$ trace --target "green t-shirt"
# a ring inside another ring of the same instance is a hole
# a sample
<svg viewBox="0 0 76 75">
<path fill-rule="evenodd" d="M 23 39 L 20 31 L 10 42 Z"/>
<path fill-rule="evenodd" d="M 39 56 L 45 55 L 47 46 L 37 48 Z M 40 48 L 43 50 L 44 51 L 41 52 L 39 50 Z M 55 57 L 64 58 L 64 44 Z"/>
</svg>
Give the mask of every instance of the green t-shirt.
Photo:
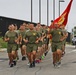
<svg viewBox="0 0 76 75">
<path fill-rule="evenodd" d="M 18 34 L 14 31 L 7 31 L 5 34 L 5 38 L 9 38 L 8 44 L 9 43 L 10 44 L 14 44 L 16 39 L 18 38 Z"/>
<path fill-rule="evenodd" d="M 60 42 L 60 40 L 63 35 L 63 34 L 62 30 L 58 29 L 55 29 L 50 32 L 50 33 L 52 36 L 52 42 Z"/>
<path fill-rule="evenodd" d="M 24 34 L 25 36 L 26 30 L 22 31 L 19 30 L 18 34 L 23 38 Z"/>
<path fill-rule="evenodd" d="M 23 40 L 23 36 L 25 36 L 26 30 L 22 31 L 19 30 L 18 35 L 20 38 L 21 36 L 22 42 L 21 40 L 22 44 L 25 44 Z"/>
<path fill-rule="evenodd" d="M 31 30 L 33 31 L 28 30 L 30 31 L 26 32 L 23 38 L 28 39 L 28 43 L 35 43 L 39 36 L 40 35 L 36 32 L 38 31 Z"/>
</svg>

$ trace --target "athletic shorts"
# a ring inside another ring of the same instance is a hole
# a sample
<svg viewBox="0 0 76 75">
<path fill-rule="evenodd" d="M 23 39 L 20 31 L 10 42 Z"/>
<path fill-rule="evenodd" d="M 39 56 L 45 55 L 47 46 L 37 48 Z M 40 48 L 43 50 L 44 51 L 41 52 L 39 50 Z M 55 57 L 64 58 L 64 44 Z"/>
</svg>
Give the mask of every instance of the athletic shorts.
<svg viewBox="0 0 76 75">
<path fill-rule="evenodd" d="M 42 47 L 42 42 L 41 40 L 38 44 L 38 47 Z"/>
<path fill-rule="evenodd" d="M 11 53 L 13 51 L 17 51 L 17 44 L 8 44 L 7 47 L 7 53 Z"/>
<path fill-rule="evenodd" d="M 62 49 L 62 45 L 60 41 L 59 43 L 52 43 L 51 47 L 52 51 L 53 52 L 54 52 L 58 49 L 62 50 L 60 49 Z"/>
<path fill-rule="evenodd" d="M 29 52 L 37 51 L 38 47 L 37 44 L 27 44 L 26 51 L 26 53 L 31 53 Z"/>
</svg>

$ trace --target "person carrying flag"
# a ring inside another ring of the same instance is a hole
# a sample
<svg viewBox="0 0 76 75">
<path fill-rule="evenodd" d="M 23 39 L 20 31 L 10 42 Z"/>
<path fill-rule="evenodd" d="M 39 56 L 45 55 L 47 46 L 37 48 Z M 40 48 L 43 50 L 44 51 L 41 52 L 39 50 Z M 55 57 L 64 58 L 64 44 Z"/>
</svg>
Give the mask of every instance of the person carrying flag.
<svg viewBox="0 0 76 75">
<path fill-rule="evenodd" d="M 54 24 L 54 27 L 56 27 L 52 30 L 50 30 L 50 34 L 52 35 L 52 42 L 51 47 L 53 54 L 53 63 L 54 67 L 60 67 L 62 54 L 62 42 L 64 39 L 62 30 L 59 29 L 58 24 Z"/>
</svg>

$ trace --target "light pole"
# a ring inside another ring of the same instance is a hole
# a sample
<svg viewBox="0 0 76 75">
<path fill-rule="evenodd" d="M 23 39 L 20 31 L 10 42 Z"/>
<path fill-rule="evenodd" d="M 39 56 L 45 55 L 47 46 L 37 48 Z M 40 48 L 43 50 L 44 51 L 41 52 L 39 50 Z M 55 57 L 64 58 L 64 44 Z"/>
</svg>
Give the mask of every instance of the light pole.
<svg viewBox="0 0 76 75">
<path fill-rule="evenodd" d="M 55 0 L 53 0 L 53 21 L 55 18 Z"/>
<path fill-rule="evenodd" d="M 48 27 L 49 17 L 49 0 L 47 0 L 47 25 Z"/>
<path fill-rule="evenodd" d="M 60 15 L 60 2 L 66 2 L 63 0 L 59 0 L 59 17 Z"/>
<path fill-rule="evenodd" d="M 41 24 L 41 0 L 39 0 L 39 21 Z"/>
<path fill-rule="evenodd" d="M 33 4 L 32 5 L 33 1 L 31 0 L 31 21 L 32 23 L 32 19 L 33 15 L 32 17 L 33 11 L 33 6 L 32 8 Z"/>
</svg>

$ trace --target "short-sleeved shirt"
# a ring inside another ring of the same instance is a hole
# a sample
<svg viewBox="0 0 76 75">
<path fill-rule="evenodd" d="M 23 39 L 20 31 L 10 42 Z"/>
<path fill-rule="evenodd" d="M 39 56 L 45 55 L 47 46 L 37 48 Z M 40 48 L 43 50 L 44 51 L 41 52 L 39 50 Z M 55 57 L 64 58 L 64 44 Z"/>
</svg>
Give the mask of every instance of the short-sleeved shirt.
<svg viewBox="0 0 76 75">
<path fill-rule="evenodd" d="M 27 31 L 23 38 L 28 40 L 27 46 L 26 49 L 26 53 L 27 53 L 31 52 L 35 50 L 36 51 L 38 46 L 37 45 L 36 43 L 35 43 L 38 38 L 39 38 L 39 33 L 38 35 L 37 31 L 32 30 L 31 32 L 29 29 L 28 33 Z"/>
<path fill-rule="evenodd" d="M 52 42 L 60 42 L 60 40 L 63 35 L 63 34 L 62 30 L 58 29 L 55 29 L 50 32 L 52 36 Z"/>
<path fill-rule="evenodd" d="M 28 39 L 28 43 L 35 43 L 38 38 L 39 38 L 39 34 L 37 33 L 38 32 L 33 30 L 33 31 L 28 30 L 30 31 L 26 32 L 23 38 L 26 39 Z"/>
<path fill-rule="evenodd" d="M 26 31 L 27 30 L 21 31 L 19 29 L 18 36 L 22 37 L 22 44 L 25 44 L 23 40 L 23 36 L 25 35 Z"/>
<path fill-rule="evenodd" d="M 14 31 L 7 31 L 5 34 L 5 38 L 9 38 L 8 44 L 15 44 L 15 41 L 18 37 L 17 33 Z"/>
<path fill-rule="evenodd" d="M 5 34 L 5 38 L 9 38 L 9 39 L 7 47 L 7 52 L 10 53 L 13 51 L 16 51 L 17 49 L 17 45 L 15 41 L 18 37 L 17 33 L 14 31 L 7 31 Z"/>
<path fill-rule="evenodd" d="M 42 41 L 40 40 L 39 39 L 38 47 L 41 47 L 42 45 Z M 42 36 L 42 32 L 41 31 L 37 31 L 39 35 L 40 39 Z"/>
<path fill-rule="evenodd" d="M 59 40 L 62 38 L 63 34 L 62 30 L 58 29 L 55 29 L 50 32 L 52 36 L 52 42 L 51 49 L 52 47 L 52 52 L 54 52 L 58 49 L 60 49 L 61 51 L 62 46 L 62 42 Z"/>
</svg>

